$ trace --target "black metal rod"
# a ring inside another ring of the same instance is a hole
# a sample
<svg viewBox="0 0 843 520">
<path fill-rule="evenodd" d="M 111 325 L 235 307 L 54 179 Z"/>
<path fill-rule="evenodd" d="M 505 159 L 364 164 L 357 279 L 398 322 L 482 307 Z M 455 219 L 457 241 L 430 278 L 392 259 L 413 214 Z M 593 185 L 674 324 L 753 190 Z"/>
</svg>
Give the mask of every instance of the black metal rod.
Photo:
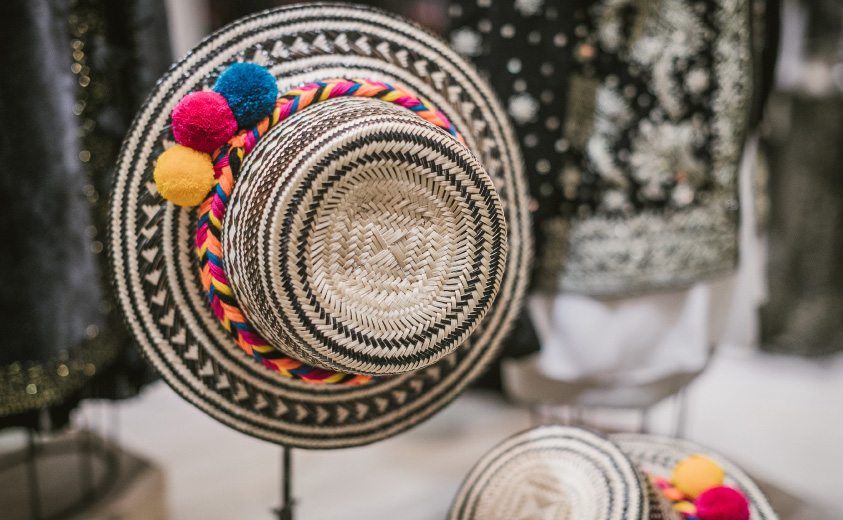
<svg viewBox="0 0 843 520">
<path fill-rule="evenodd" d="M 583 426 L 585 421 L 584 416 L 584 408 L 577 405 L 572 405 L 570 408 L 571 415 L 569 424 L 575 426 Z"/>
<path fill-rule="evenodd" d="M 292 482 L 293 478 L 292 467 L 292 448 L 283 445 L 282 450 L 281 483 L 282 485 L 282 504 L 281 508 L 277 510 L 279 520 L 293 520 L 294 516 L 293 512 L 296 501 L 292 498 Z"/>
<path fill-rule="evenodd" d="M 120 403 L 116 402 L 111 404 L 110 408 L 111 416 L 111 425 L 112 433 L 111 444 L 116 447 L 120 444 L 121 431 L 120 412 Z"/>
<path fill-rule="evenodd" d="M 678 438 L 684 438 L 686 434 L 687 420 L 687 415 L 688 395 L 687 388 L 684 388 L 676 395 L 674 404 L 675 408 L 675 419 L 674 436 Z"/>
<path fill-rule="evenodd" d="M 91 426 L 91 435 L 92 443 L 92 447 L 100 457 L 105 458 L 107 457 L 107 452 L 106 441 L 108 437 L 108 422 L 109 418 L 108 409 L 104 403 L 98 403 L 99 413 L 96 414 L 99 422 L 99 427 Z M 95 483 L 93 487 L 97 487 Z"/>
<path fill-rule="evenodd" d="M 40 520 L 41 516 L 40 489 L 37 468 L 37 454 L 36 435 L 33 430 L 28 429 L 27 454 L 27 463 L 29 483 L 30 516 L 32 520 Z"/>
<path fill-rule="evenodd" d="M 120 410 L 119 403 L 115 403 L 110 406 L 112 425 L 112 435 L 111 444 L 115 454 L 114 461 L 115 459 L 115 472 L 119 475 L 121 468 L 121 452 L 119 447 L 121 434 Z"/>
<path fill-rule="evenodd" d="M 86 427 L 80 432 L 81 440 L 79 463 L 81 494 L 82 497 L 87 497 L 95 494 L 94 472 L 93 467 L 92 438 L 92 434 L 89 428 L 90 426 L 86 418 Z"/>
<path fill-rule="evenodd" d="M 649 433 L 649 419 L 650 407 L 645 407 L 640 409 L 640 420 L 638 433 L 644 434 Z"/>
<path fill-rule="evenodd" d="M 539 410 L 540 405 L 534 404 L 528 408 L 531 427 L 541 426 L 542 422 L 542 418 L 540 408 Z"/>
</svg>

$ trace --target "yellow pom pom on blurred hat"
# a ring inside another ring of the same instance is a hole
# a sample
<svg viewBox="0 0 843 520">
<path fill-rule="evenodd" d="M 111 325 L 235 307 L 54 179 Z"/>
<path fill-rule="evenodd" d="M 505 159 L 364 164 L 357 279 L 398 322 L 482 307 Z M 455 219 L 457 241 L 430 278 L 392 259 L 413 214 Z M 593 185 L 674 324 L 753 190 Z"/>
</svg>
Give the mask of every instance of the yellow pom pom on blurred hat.
<svg viewBox="0 0 843 520">
<path fill-rule="evenodd" d="M 181 145 L 175 145 L 168 149 L 158 157 L 153 174 L 157 190 L 162 197 L 180 206 L 192 206 L 199 205 L 214 185 L 214 173 L 213 164 L 209 155 Z"/>
<path fill-rule="evenodd" d="M 716 463 L 710 459 L 702 455 L 692 455 L 679 462 L 674 468 L 671 480 L 674 486 L 683 493 L 691 498 L 695 498 L 700 494 L 708 489 L 722 485 L 725 475 L 724 470 Z"/>
</svg>

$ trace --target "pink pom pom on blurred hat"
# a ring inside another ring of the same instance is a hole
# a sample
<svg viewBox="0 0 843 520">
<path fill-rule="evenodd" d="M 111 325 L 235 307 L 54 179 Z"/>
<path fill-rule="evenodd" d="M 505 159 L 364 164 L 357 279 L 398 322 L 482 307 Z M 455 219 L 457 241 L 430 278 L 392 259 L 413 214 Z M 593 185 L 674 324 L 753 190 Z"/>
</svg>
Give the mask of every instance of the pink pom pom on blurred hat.
<svg viewBox="0 0 843 520">
<path fill-rule="evenodd" d="M 694 502 L 697 510 L 697 517 L 701 520 L 749 520 L 750 516 L 749 504 L 745 496 L 737 490 L 733 488 L 725 486 L 717 486 L 709 489 L 700 494 Z"/>
<path fill-rule="evenodd" d="M 210 153 L 219 148 L 231 138 L 237 130 L 237 122 L 225 98 L 220 93 L 204 91 L 198 91 L 187 95 L 177 104 L 172 113 L 172 127 L 175 140 L 182 145 L 204 153 Z"/>
</svg>

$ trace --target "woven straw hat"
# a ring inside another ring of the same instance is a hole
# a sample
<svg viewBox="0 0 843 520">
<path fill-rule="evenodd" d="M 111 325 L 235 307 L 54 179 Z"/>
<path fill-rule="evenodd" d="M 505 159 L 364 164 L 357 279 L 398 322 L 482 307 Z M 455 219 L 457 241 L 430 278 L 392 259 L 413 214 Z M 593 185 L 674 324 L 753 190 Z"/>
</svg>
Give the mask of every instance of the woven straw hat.
<svg viewBox="0 0 843 520">
<path fill-rule="evenodd" d="M 238 430 L 269 441 L 302 448 L 339 448 L 374 442 L 410 428 L 446 405 L 478 375 L 495 353 L 518 311 L 525 288 L 531 244 L 526 188 L 518 147 L 499 103 L 471 67 L 434 36 L 412 24 L 366 7 L 317 3 L 267 11 L 238 21 L 209 36 L 161 79 L 136 118 L 120 154 L 112 196 L 110 247 L 114 284 L 129 327 L 150 363 L 180 395 L 213 417 Z M 198 141 L 179 117 L 198 106 L 187 102 L 197 91 L 207 94 L 201 101 L 215 110 Z M 192 171 L 192 154 L 213 173 L 199 181 L 183 183 L 179 175 Z M 267 113 L 247 114 L 264 100 L 245 98 L 264 87 L 271 91 Z M 175 202 L 188 199 L 199 207 L 180 207 L 162 198 L 162 193 Z M 199 190 L 199 200 L 172 193 L 187 189 Z M 270 77 L 269 85 L 259 83 L 249 66 Z M 231 122 L 229 132 L 213 121 Z"/>
<path fill-rule="evenodd" d="M 627 520 L 673 519 L 670 507 L 649 484 L 647 479 L 613 442 L 598 434 L 582 428 L 559 426 L 543 426 L 514 435 L 485 454 L 464 480 L 450 512 L 450 520 L 507 520 L 526 519 Z"/>
<path fill-rule="evenodd" d="M 673 468 L 681 461 L 693 455 L 700 454 L 717 463 L 725 474 L 723 485 L 740 490 L 750 503 L 750 520 L 778 520 L 778 516 L 763 493 L 749 476 L 739 468 L 721 456 L 691 441 L 652 435 L 638 434 L 617 434 L 609 436 L 639 468 L 651 475 L 664 478 L 670 478 Z"/>
<path fill-rule="evenodd" d="M 722 458 L 690 442 L 649 435 L 633 434 L 620 434 L 607 437 L 583 428 L 554 425 L 539 427 L 514 435 L 489 451 L 473 468 L 464 481 L 452 506 L 449 518 L 455 520 L 537 519 L 616 520 L 681 520 L 688 517 L 679 512 L 654 483 L 656 478 L 669 479 L 675 466 L 689 456 L 701 454 L 715 462 L 725 473 L 722 485 L 738 489 L 748 500 L 750 520 L 778 520 L 776 515 L 759 489 L 742 471 Z"/>
</svg>

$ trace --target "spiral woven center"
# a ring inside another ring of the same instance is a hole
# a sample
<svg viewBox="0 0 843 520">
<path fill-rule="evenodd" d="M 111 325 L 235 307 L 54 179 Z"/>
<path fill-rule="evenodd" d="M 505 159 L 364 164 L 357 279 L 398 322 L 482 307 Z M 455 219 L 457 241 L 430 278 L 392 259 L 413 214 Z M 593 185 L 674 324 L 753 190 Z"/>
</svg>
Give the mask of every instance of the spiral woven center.
<svg viewBox="0 0 843 520">
<path fill-rule="evenodd" d="M 245 161 L 223 229 L 223 254 L 237 300 L 253 325 L 271 344 L 289 356 L 326 369 L 361 374 L 396 374 L 425 367 L 457 348 L 477 326 L 495 297 L 505 265 L 506 241 L 502 207 L 487 175 L 465 146 L 445 132 L 405 109 L 374 99 L 338 99 L 317 104 L 283 122 L 265 136 Z"/>
<path fill-rule="evenodd" d="M 546 426 L 523 432 L 508 439 L 495 447 L 479 461 L 466 479 L 456 498 L 449 519 L 454 520 L 516 520 L 551 519 L 578 520 L 642 520 L 650 518 L 650 508 L 644 495 L 644 478 L 615 444 L 597 434 L 582 429 L 560 426 Z"/>
<path fill-rule="evenodd" d="M 318 281 L 317 297 L 323 306 L 340 313 L 344 304 L 348 313 L 361 322 L 378 322 L 377 326 L 400 334 L 415 310 L 437 305 L 436 297 L 440 294 L 445 278 L 439 275 L 446 272 L 451 261 L 462 270 L 466 267 L 466 258 L 455 255 L 461 241 L 454 228 L 455 215 L 449 206 L 449 200 L 440 198 L 423 186 L 425 175 L 421 168 L 411 169 L 377 168 L 358 169 L 348 174 L 319 209 L 316 216 L 312 243 L 320 246 L 308 248 L 311 255 L 307 265 L 322 275 Z"/>
</svg>

